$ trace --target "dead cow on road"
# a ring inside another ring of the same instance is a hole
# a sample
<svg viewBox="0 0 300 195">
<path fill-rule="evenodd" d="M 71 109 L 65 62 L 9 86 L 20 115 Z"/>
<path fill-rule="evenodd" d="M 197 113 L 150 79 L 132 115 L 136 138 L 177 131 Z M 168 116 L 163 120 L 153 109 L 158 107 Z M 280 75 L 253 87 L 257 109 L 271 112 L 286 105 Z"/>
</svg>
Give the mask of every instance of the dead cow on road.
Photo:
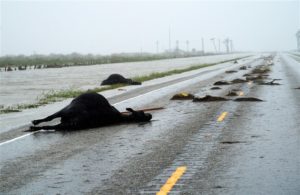
<svg viewBox="0 0 300 195">
<path fill-rule="evenodd" d="M 46 130 L 77 130 L 82 129 L 99 127 L 113 124 L 117 123 L 144 122 L 151 121 L 152 115 L 148 113 L 144 113 L 143 111 L 135 111 L 130 108 L 126 108 L 131 114 L 122 114 L 108 102 L 106 98 L 101 95 L 97 93 L 92 92 L 90 93 L 86 93 L 79 96 L 72 100 L 72 102 L 67 106 L 54 114 L 42 119 L 32 121 L 33 125 L 37 125 L 40 123 L 50 121 L 56 118 L 61 118 L 61 123 L 57 125 L 49 126 L 31 126 L 29 131 L 35 131 L 43 129 Z"/>
<path fill-rule="evenodd" d="M 102 81 L 101 85 L 105 85 L 120 84 L 137 85 L 141 85 L 141 83 L 139 82 L 133 81 L 132 79 L 128 79 L 119 74 L 113 74 L 111 75 L 107 78 L 108 79 Z"/>
</svg>

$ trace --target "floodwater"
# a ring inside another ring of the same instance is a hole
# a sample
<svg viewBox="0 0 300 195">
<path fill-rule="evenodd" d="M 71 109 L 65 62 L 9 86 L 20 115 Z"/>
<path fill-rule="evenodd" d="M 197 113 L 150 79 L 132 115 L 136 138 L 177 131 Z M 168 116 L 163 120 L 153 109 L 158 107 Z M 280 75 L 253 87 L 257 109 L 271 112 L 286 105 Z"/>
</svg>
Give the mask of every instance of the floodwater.
<svg viewBox="0 0 300 195">
<path fill-rule="evenodd" d="M 244 53 L 242 54 L 235 54 L 211 56 L 172 59 L 152 61 L 141 62 L 121 63 L 100 65 L 82 66 L 60 68 L 48 69 L 38 69 L 22 71 L 0 72 L 1 83 L 0 87 L 0 105 L 6 106 L 10 106 L 18 104 L 33 103 L 37 101 L 37 98 L 52 90 L 73 89 L 89 89 L 99 87 L 101 82 L 113 73 L 119 73 L 127 77 L 131 77 L 149 74 L 153 72 L 159 72 L 171 70 L 177 68 L 183 68 L 197 64 L 218 62 L 244 56 L 249 55 Z"/>
</svg>

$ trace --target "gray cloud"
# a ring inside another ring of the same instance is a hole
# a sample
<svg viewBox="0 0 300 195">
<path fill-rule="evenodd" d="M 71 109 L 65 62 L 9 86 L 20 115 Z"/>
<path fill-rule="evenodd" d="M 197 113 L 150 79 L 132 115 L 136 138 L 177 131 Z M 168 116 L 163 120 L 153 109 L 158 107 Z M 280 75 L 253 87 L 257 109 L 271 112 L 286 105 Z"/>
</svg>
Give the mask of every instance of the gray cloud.
<svg viewBox="0 0 300 195">
<path fill-rule="evenodd" d="M 168 40 L 169 26 L 171 30 L 172 47 L 177 39 L 181 48 L 186 49 L 186 40 L 190 41 L 190 48 L 201 49 L 201 37 L 205 39 L 206 50 L 214 50 L 210 38 L 214 37 L 221 40 L 227 37 L 233 39 L 235 50 L 250 51 L 290 50 L 296 48 L 296 42 L 295 33 L 300 26 L 299 9 L 299 1 L 248 1 L 244 2 L 236 1 L 149 1 L 142 2 L 134 1 L 14 1 L 1 1 L 1 55 L 12 54 L 27 54 L 39 53 L 43 54 L 56 53 L 69 53 L 73 52 L 105 54 L 117 52 L 137 52 L 141 50 L 148 52 L 156 52 L 156 41 L 159 41 L 159 47 L 160 51 L 168 49 L 169 45 Z M 222 50 L 226 49 L 222 45 Z"/>
</svg>

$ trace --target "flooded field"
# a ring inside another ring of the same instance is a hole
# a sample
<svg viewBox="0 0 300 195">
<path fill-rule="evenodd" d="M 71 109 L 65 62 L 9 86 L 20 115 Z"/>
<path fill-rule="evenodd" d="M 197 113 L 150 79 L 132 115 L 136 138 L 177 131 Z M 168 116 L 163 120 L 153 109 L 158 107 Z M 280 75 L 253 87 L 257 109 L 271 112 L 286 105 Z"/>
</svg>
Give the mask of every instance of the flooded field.
<svg viewBox="0 0 300 195">
<path fill-rule="evenodd" d="M 0 105 L 7 106 L 28 103 L 33 103 L 44 93 L 46 93 L 52 90 L 73 89 L 86 89 L 98 87 L 100 86 L 101 81 L 113 73 L 119 73 L 127 77 L 131 77 L 145 75 L 155 72 L 159 72 L 166 71 L 178 68 L 185 68 L 196 64 L 213 63 L 249 55 L 250 54 L 230 54 L 228 55 L 224 55 L 188 58 L 172 59 L 152 61 L 142 62 L 122 63 L 99 65 L 83 66 L 49 69 L 38 69 L 23 71 L 0 72 L 1 83 L 0 94 Z"/>
</svg>

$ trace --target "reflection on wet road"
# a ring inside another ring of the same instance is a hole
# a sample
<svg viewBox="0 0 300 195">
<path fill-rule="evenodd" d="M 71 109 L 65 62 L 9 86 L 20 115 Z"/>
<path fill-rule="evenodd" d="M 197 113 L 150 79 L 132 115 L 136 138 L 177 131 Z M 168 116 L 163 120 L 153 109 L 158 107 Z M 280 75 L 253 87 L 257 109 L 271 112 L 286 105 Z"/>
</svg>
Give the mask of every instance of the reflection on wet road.
<svg viewBox="0 0 300 195">
<path fill-rule="evenodd" d="M 8 194 L 93 194 L 151 194 L 168 192 L 181 194 L 299 194 L 300 172 L 300 137 L 298 116 L 300 112 L 300 91 L 295 88 L 300 86 L 298 70 L 300 65 L 285 55 L 277 55 L 267 79 L 280 79 L 281 85 L 275 86 L 259 85 L 255 82 L 251 83 L 241 83 L 221 86 L 221 90 L 210 90 L 215 82 L 221 80 L 230 81 L 252 71 L 250 69 L 238 70 L 245 63 L 229 66 L 225 69 L 217 69 L 177 83 L 144 91 L 144 96 L 133 90 L 130 95 L 111 97 L 110 101 L 115 104 L 118 109 L 123 110 L 126 106 L 135 108 L 162 106 L 166 109 L 153 111 L 153 122 L 145 124 L 130 124 L 106 127 L 73 132 L 40 132 L 17 141 L 0 146 L 1 165 L 1 178 L 0 183 L 1 193 Z M 215 102 L 194 102 L 190 100 L 169 100 L 173 95 L 183 91 L 199 96 L 210 95 L 225 97 L 230 101 Z M 258 97 L 264 102 L 234 102 L 235 97 L 226 97 L 227 93 L 235 90 L 243 92 L 242 97 Z M 263 63 L 263 58 L 250 63 L 254 67 Z M 224 74 L 226 70 L 237 69 L 238 73 Z M 10 130 L 1 134 L 11 136 L 15 130 Z"/>
</svg>

